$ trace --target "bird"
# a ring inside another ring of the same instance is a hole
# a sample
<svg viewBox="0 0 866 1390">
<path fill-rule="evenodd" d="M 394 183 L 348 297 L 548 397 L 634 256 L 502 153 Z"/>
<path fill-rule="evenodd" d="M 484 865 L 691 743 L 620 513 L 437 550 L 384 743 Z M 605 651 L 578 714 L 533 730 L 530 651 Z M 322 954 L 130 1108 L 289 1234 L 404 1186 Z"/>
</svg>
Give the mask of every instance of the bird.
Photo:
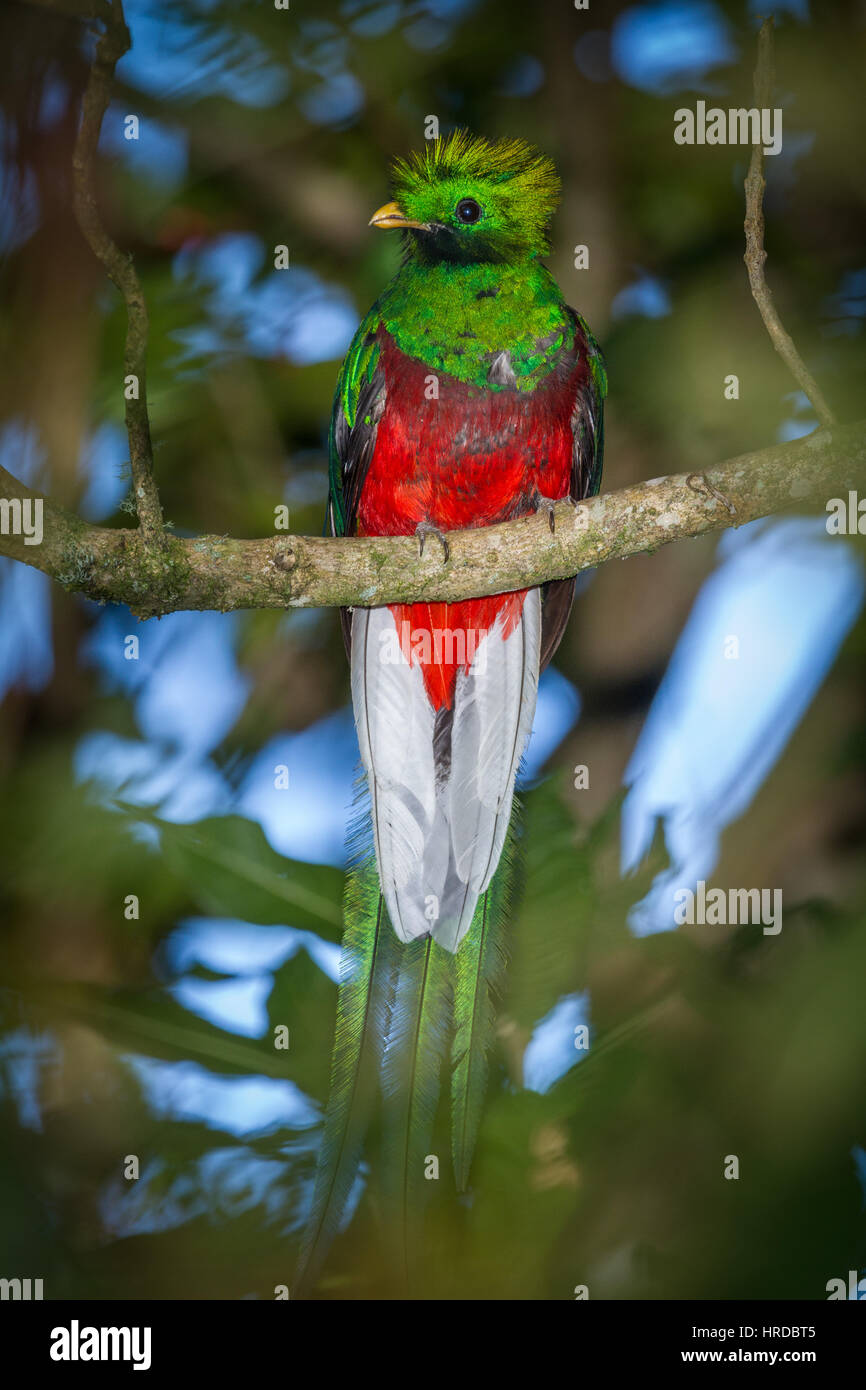
<svg viewBox="0 0 866 1390">
<path fill-rule="evenodd" d="M 341 610 L 364 787 L 358 844 L 345 894 L 343 955 L 330 1092 L 298 1276 L 298 1287 L 309 1287 L 346 1215 L 375 1107 L 381 1105 L 381 1189 L 407 1283 L 442 1077 L 450 1073 L 452 1162 L 456 1192 L 466 1192 L 483 1107 L 498 995 L 506 969 L 508 920 L 515 893 L 515 782 L 533 723 L 539 678 L 562 638 L 574 595 L 574 579 L 461 602 L 420 602 Z M 394 162 L 390 200 L 372 214 L 371 227 L 401 234 L 403 254 L 399 270 L 361 322 L 340 369 L 329 432 L 329 492 L 326 527 L 333 536 L 412 536 L 450 561 L 447 533 L 544 514 L 554 530 L 556 503 L 568 498 L 575 505 L 599 491 L 607 373 L 599 344 L 543 263 L 561 184 L 552 160 L 522 139 L 487 139 L 459 129 Z"/>
</svg>

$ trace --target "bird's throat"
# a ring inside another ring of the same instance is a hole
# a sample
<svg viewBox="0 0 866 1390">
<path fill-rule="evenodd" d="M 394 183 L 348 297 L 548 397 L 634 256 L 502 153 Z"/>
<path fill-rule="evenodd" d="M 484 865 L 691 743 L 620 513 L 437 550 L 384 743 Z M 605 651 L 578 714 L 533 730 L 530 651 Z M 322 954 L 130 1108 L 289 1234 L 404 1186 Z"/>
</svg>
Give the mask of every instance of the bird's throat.
<svg viewBox="0 0 866 1390">
<path fill-rule="evenodd" d="M 507 351 L 514 366 L 516 382 L 521 389 L 530 389 L 552 368 L 559 332 L 565 341 L 570 324 L 561 294 L 549 273 L 535 258 L 514 264 L 495 263 L 404 265 L 379 302 L 385 326 L 402 352 L 429 365 L 434 372 L 445 372 L 465 382 L 498 390 L 498 384 L 489 378 L 491 354 Z"/>
</svg>

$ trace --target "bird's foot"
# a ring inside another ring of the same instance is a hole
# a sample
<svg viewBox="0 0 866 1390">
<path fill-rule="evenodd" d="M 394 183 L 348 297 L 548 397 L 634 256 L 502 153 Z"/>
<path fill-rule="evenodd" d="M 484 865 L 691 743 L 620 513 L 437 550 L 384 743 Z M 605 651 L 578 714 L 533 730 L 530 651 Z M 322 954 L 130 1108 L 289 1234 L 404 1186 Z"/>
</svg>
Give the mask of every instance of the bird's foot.
<svg viewBox="0 0 866 1390">
<path fill-rule="evenodd" d="M 704 474 L 692 473 L 686 478 L 686 482 L 690 489 L 695 492 L 705 491 L 708 495 L 717 500 L 726 507 L 730 515 L 736 516 L 736 508 L 729 498 L 712 484 Z M 697 487 L 695 480 L 702 485 Z"/>
<path fill-rule="evenodd" d="M 555 507 L 559 502 L 568 501 L 575 507 L 576 503 L 570 497 L 558 498 L 549 498 L 536 491 L 533 501 L 536 509 L 536 514 L 546 514 L 548 519 L 549 527 L 551 534 L 555 534 Z"/>
<path fill-rule="evenodd" d="M 435 536 L 442 545 L 444 554 L 444 562 L 448 563 L 450 556 L 450 545 L 442 531 L 432 523 L 421 522 L 416 526 L 415 534 L 419 541 L 419 557 L 423 557 L 425 541 L 429 536 Z"/>
</svg>

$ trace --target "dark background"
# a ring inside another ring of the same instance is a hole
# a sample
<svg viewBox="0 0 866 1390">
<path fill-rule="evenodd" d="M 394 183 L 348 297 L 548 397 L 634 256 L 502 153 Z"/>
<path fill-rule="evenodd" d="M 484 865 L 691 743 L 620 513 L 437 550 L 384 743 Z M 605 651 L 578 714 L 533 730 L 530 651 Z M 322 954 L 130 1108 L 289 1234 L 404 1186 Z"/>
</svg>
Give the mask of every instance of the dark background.
<svg viewBox="0 0 866 1390">
<path fill-rule="evenodd" d="M 525 779 L 526 875 L 470 1201 L 454 1197 L 443 1116 L 424 1293 L 446 1297 L 567 1298 L 584 1283 L 593 1298 L 826 1298 L 826 1282 L 866 1265 L 866 1076 L 862 542 L 829 536 L 820 517 L 776 520 L 607 565 L 586 581 L 542 698 Z M 814 414 L 771 347 L 742 266 L 746 148 L 676 146 L 673 111 L 697 102 L 750 106 L 758 7 L 736 3 L 572 4 L 452 0 L 167 4 L 127 3 L 132 38 L 104 124 L 99 184 L 104 220 L 141 273 L 151 318 L 148 396 L 165 514 L 181 534 L 267 535 L 284 500 L 296 532 L 320 532 L 326 491 L 326 429 L 338 364 L 359 319 L 397 266 L 398 244 L 366 227 L 387 194 L 388 163 L 423 141 L 425 119 L 535 141 L 555 158 L 565 185 L 548 264 L 604 345 L 610 377 L 605 488 L 708 465 L 813 430 Z M 34 571 L 0 560 L 0 1277 L 43 1277 L 46 1297 L 268 1298 L 291 1277 L 327 1090 L 338 954 L 344 830 L 357 758 L 336 612 L 181 614 L 144 624 L 66 593 Z M 71 149 L 92 45 L 78 21 L 9 0 L 0 9 L 1 459 L 10 472 L 106 525 L 130 524 L 122 388 L 123 305 L 80 235 L 71 212 Z M 776 103 L 784 108 L 784 151 L 767 161 L 768 277 L 783 318 L 841 420 L 862 416 L 866 297 L 862 4 L 778 4 Z M 387 1297 L 395 1293 L 378 1223 L 373 1169 L 318 1288 L 329 1298 Z M 783 928 L 672 925 L 673 891 L 697 883 L 783 891 Z M 574 1051 L 574 1026 L 590 1025 L 590 1052 Z M 278 244 L 290 247 L 291 270 L 272 269 Z M 290 1027 L 289 1052 L 272 1047 L 277 1024 Z M 127 114 L 140 117 L 139 140 L 123 139 Z M 575 245 L 589 246 L 589 270 L 574 269 Z M 740 1179 L 724 1179 L 726 1155 L 739 1156 Z M 727 375 L 739 377 L 739 400 L 724 399 Z M 139 1157 L 139 1179 L 124 1178 L 126 1156 Z"/>
</svg>

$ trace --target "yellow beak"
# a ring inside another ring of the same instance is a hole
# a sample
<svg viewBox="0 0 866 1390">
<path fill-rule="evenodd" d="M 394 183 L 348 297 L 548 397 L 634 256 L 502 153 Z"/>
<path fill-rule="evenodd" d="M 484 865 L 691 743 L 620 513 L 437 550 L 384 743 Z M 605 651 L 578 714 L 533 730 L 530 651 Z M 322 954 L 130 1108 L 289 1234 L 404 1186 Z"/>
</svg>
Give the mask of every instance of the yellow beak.
<svg viewBox="0 0 866 1390">
<path fill-rule="evenodd" d="M 375 212 L 371 218 L 368 225 L 374 226 L 384 229 L 393 229 L 412 228 L 422 230 L 427 230 L 427 224 L 407 219 L 396 202 L 391 202 L 384 205 Z"/>
</svg>

